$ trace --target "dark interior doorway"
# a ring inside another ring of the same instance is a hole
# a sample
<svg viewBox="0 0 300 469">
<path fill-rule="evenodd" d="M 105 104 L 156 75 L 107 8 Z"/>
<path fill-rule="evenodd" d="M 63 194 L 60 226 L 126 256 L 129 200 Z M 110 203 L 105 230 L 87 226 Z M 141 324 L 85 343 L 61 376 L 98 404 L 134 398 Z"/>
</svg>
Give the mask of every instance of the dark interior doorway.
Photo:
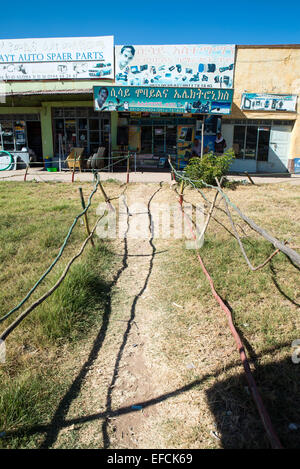
<svg viewBox="0 0 300 469">
<path fill-rule="evenodd" d="M 36 155 L 37 159 L 37 161 L 42 162 L 43 160 L 42 146 L 41 127 L 41 123 L 38 121 L 27 121 L 26 125 L 27 127 L 27 137 L 28 147 L 34 151 Z"/>
</svg>

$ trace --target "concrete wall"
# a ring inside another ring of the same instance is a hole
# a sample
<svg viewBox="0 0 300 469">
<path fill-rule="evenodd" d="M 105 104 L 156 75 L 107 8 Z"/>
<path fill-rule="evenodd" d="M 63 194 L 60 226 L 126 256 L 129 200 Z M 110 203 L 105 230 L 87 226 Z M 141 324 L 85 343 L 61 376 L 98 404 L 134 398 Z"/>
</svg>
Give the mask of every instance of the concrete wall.
<svg viewBox="0 0 300 469">
<path fill-rule="evenodd" d="M 300 157 L 300 49 L 299 45 L 291 46 L 237 46 L 234 82 L 234 96 L 231 116 L 230 115 L 223 118 L 225 123 L 226 118 L 245 119 L 278 119 L 295 121 L 292 132 L 289 156 L 290 160 Z M 250 111 L 243 111 L 240 109 L 242 92 L 255 93 L 288 94 L 298 95 L 297 113 L 284 112 Z"/>
</svg>

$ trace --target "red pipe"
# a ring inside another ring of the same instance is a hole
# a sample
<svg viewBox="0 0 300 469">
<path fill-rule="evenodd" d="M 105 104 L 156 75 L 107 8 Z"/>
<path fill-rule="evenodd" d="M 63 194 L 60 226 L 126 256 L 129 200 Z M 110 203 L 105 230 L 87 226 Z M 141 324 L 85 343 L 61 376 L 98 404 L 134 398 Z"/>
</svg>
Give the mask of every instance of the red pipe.
<svg viewBox="0 0 300 469">
<path fill-rule="evenodd" d="M 250 368 L 245 349 L 238 333 L 234 326 L 231 313 L 229 309 L 218 294 L 215 289 L 213 281 L 206 268 L 198 251 L 197 256 L 203 271 L 210 284 L 213 295 L 227 316 L 228 321 L 231 332 L 235 340 L 237 347 L 244 369 L 249 386 L 263 424 L 270 442 L 273 449 L 282 449 L 282 446 L 275 432 L 269 415 L 264 405 Z M 190 220 L 185 213 L 181 203 L 180 205 L 182 212 L 188 220 L 193 238 L 196 242 L 197 239 Z"/>
</svg>

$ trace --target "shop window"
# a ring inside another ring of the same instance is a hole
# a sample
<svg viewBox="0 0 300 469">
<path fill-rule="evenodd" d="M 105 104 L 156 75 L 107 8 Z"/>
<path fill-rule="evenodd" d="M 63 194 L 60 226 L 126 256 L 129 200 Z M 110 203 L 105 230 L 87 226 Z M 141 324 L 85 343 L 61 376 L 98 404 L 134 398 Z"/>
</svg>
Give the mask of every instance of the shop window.
<svg viewBox="0 0 300 469">
<path fill-rule="evenodd" d="M 256 159 L 259 161 L 268 161 L 269 148 L 270 132 L 270 126 L 249 125 L 247 121 L 247 125 L 234 125 L 233 145 L 233 149 L 235 153 L 236 158 L 247 159 Z"/>
<path fill-rule="evenodd" d="M 16 151 L 21 151 L 23 147 L 26 147 L 26 126 L 25 121 L 17 121 L 14 123 L 14 127 L 15 143 Z"/>
<path fill-rule="evenodd" d="M 128 126 L 119 126 L 117 129 L 117 145 L 128 146 Z"/>
<path fill-rule="evenodd" d="M 256 157 L 257 136 L 258 131 L 257 127 L 251 126 L 247 126 L 246 135 L 246 142 L 244 156 L 245 159 L 255 159 Z"/>
<path fill-rule="evenodd" d="M 244 157 L 245 136 L 246 132 L 246 126 L 235 125 L 234 129 L 233 144 L 233 149 L 235 153 L 235 157 L 240 159 Z"/>
<path fill-rule="evenodd" d="M 147 154 L 152 153 L 152 126 L 142 126 L 141 129 L 141 153 L 143 154 Z"/>
<path fill-rule="evenodd" d="M 99 130 L 99 120 L 97 119 L 90 119 L 89 122 L 89 129 L 92 131 Z"/>
<path fill-rule="evenodd" d="M 168 125 L 166 129 L 166 153 L 169 155 L 176 154 L 177 144 L 177 126 L 175 125 Z"/>
<path fill-rule="evenodd" d="M 1 115 L 0 124 L 0 145 L 3 150 L 10 151 L 21 151 L 23 147 L 28 147 L 27 136 L 27 122 L 33 121 L 38 122 L 40 119 L 38 114 L 12 114 L 10 115 Z"/>
<path fill-rule="evenodd" d="M 153 144 L 153 150 L 155 155 L 164 154 L 165 146 L 165 130 L 164 126 L 156 126 L 154 127 Z"/>
<path fill-rule="evenodd" d="M 85 149 L 84 154 L 87 156 L 96 151 L 99 146 L 105 146 L 109 152 L 110 146 L 110 120 L 107 114 L 96 113 L 90 108 L 60 108 L 62 109 L 53 108 L 53 114 L 54 122 L 53 126 L 54 130 L 54 139 L 55 153 L 58 154 L 59 150 L 59 135 L 62 135 L 63 152 L 64 154 L 69 152 L 70 148 L 77 146 Z"/>
<path fill-rule="evenodd" d="M 1 121 L 1 145 L 3 149 L 8 151 L 11 150 L 13 151 L 15 148 L 14 143 L 13 122 L 11 121 Z"/>
</svg>

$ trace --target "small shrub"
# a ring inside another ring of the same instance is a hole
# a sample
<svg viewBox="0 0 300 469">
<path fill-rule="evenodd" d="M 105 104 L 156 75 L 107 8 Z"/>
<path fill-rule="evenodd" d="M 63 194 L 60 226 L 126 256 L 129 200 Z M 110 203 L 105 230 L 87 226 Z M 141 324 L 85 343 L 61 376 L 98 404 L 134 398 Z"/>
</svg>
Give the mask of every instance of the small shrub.
<svg viewBox="0 0 300 469">
<path fill-rule="evenodd" d="M 201 181 L 202 180 L 206 183 L 212 185 L 216 185 L 215 177 L 219 179 L 228 173 L 229 167 L 232 161 L 235 157 L 234 153 L 232 149 L 228 149 L 227 151 L 222 154 L 223 155 L 218 156 L 211 152 L 204 154 L 202 158 L 197 157 L 191 158 L 185 170 L 185 175 L 190 178 L 198 181 L 195 185 L 199 187 L 203 187 L 205 185 Z"/>
</svg>

